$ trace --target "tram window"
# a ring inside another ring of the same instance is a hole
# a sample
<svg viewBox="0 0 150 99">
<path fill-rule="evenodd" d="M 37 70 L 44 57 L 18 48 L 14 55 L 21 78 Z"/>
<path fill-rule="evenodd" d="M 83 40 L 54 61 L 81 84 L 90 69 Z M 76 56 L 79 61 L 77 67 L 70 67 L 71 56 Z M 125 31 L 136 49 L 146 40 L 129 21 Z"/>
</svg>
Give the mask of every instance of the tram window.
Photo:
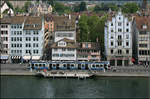
<svg viewBox="0 0 150 99">
<path fill-rule="evenodd" d="M 82 67 L 84 67 L 84 64 L 82 64 Z"/>
<path fill-rule="evenodd" d="M 49 67 L 53 66 L 51 65 L 53 64 L 49 64 Z"/>
<path fill-rule="evenodd" d="M 45 67 L 45 64 L 43 64 L 43 67 Z"/>
<path fill-rule="evenodd" d="M 64 67 L 66 67 L 66 64 L 63 64 Z"/>
<path fill-rule="evenodd" d="M 39 64 L 39 67 L 41 67 L 41 64 Z"/>
<path fill-rule="evenodd" d="M 35 64 L 35 66 L 38 66 L 38 64 Z"/>
<path fill-rule="evenodd" d="M 71 63 L 71 67 L 74 67 L 73 63 L 72 65 Z"/>
<path fill-rule="evenodd" d="M 100 65 L 100 67 L 103 67 L 103 65 Z"/>
<path fill-rule="evenodd" d="M 95 65 L 92 65 L 92 67 L 95 67 Z"/>
<path fill-rule="evenodd" d="M 59 64 L 56 64 L 56 66 L 59 66 Z"/>
<path fill-rule="evenodd" d="M 96 65 L 96 67 L 99 67 L 99 65 Z"/>
</svg>

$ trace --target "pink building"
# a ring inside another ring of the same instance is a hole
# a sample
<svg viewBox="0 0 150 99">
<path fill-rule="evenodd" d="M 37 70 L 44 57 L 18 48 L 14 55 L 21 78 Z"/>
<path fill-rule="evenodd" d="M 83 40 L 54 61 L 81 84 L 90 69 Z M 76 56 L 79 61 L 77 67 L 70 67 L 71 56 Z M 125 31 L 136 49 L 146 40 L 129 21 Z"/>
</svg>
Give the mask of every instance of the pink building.
<svg viewBox="0 0 150 99">
<path fill-rule="evenodd" d="M 78 44 L 77 55 L 77 60 L 80 61 L 100 61 L 101 57 L 100 52 L 100 47 L 99 43 L 91 42 L 82 42 Z"/>
</svg>

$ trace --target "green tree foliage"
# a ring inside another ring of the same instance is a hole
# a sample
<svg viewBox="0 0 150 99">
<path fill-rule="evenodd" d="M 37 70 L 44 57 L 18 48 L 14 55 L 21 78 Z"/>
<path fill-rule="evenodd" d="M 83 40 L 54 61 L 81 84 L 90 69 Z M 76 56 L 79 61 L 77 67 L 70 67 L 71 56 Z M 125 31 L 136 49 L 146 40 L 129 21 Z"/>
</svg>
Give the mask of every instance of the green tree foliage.
<svg viewBox="0 0 150 99">
<path fill-rule="evenodd" d="M 31 4 L 31 2 L 26 2 L 23 7 L 24 8 L 22 8 L 24 12 L 28 13 L 28 9 Z"/>
<path fill-rule="evenodd" d="M 105 4 L 103 3 L 100 5 L 96 5 L 94 9 L 95 12 L 106 11 L 108 11 L 110 9 L 113 11 L 117 11 L 118 9 L 117 5 L 112 3 Z"/>
<path fill-rule="evenodd" d="M 135 3 L 127 3 L 121 6 L 123 12 L 126 13 L 135 13 L 139 8 L 137 4 Z"/>
<path fill-rule="evenodd" d="M 21 8 L 20 8 L 17 6 L 14 10 L 16 14 L 19 13 L 23 13 L 25 11 Z"/>
<path fill-rule="evenodd" d="M 47 3 L 53 7 L 55 3 L 54 0 L 48 0 Z"/>
<path fill-rule="evenodd" d="M 102 58 L 104 58 L 104 52 L 103 54 L 104 50 L 104 31 L 105 23 L 107 19 L 108 15 L 105 15 L 99 18 L 100 17 L 93 15 L 94 16 L 90 16 L 82 15 L 79 20 L 79 27 L 80 31 L 79 36 L 80 37 L 78 41 L 81 42 L 97 42 L 97 38 L 99 43 L 100 43 L 100 47 Z"/>
<path fill-rule="evenodd" d="M 54 11 L 58 13 L 58 14 L 69 13 L 71 12 L 71 8 L 64 5 L 64 4 L 57 2 L 56 2 L 54 6 Z"/>
<path fill-rule="evenodd" d="M 80 41 L 89 41 L 96 42 L 97 37 L 99 40 L 99 42 L 104 39 L 104 28 L 105 22 L 107 18 L 107 15 L 102 16 L 104 17 L 98 18 L 100 17 L 93 15 L 94 16 L 90 16 L 82 15 L 79 20 L 79 21 L 80 37 L 79 35 L 80 39 Z"/>
<path fill-rule="evenodd" d="M 86 3 L 85 2 L 81 2 L 79 5 L 75 5 L 74 8 L 74 12 L 78 12 L 85 11 L 87 10 Z"/>
</svg>

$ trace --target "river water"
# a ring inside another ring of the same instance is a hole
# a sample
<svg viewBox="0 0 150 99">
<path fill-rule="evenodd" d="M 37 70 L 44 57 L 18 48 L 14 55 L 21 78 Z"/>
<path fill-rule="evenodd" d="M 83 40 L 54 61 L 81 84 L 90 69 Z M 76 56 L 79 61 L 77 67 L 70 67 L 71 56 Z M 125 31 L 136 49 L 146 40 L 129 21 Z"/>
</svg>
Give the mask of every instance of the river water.
<svg viewBox="0 0 150 99">
<path fill-rule="evenodd" d="M 126 77 L 98 77 L 84 80 L 80 80 L 71 78 L 72 79 L 60 78 L 54 78 L 56 79 L 48 78 L 40 78 L 28 76 L 1 76 L 1 98 L 146 98 L 150 97 L 149 87 L 150 81 L 149 83 L 150 78 Z"/>
</svg>

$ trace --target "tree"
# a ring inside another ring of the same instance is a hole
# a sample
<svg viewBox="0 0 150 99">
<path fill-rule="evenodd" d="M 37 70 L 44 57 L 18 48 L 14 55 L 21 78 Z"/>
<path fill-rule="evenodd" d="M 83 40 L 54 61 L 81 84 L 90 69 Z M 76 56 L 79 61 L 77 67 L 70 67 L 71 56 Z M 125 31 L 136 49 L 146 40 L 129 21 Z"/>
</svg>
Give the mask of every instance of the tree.
<svg viewBox="0 0 150 99">
<path fill-rule="evenodd" d="M 64 4 L 57 2 L 56 2 L 54 6 L 54 11 L 55 11 L 60 14 L 66 13 L 70 13 L 71 12 L 71 8 L 64 5 Z"/>
<path fill-rule="evenodd" d="M 139 8 L 137 4 L 135 3 L 127 3 L 121 6 L 123 12 L 126 13 L 135 13 Z"/>
<path fill-rule="evenodd" d="M 80 34 L 79 38 L 80 36 L 80 40 L 79 41 L 81 42 L 90 40 L 89 39 L 89 35 L 88 37 L 89 30 L 88 23 L 87 25 L 88 17 L 86 15 L 82 15 L 79 20 L 79 24 Z"/>
<path fill-rule="evenodd" d="M 86 3 L 85 2 L 81 2 L 79 5 L 75 5 L 73 8 L 74 12 L 78 12 L 85 11 L 87 10 Z"/>
<path fill-rule="evenodd" d="M 23 11 L 27 13 L 28 11 L 28 9 L 31 4 L 31 2 L 25 2 L 25 3 L 22 9 L 23 9 Z"/>
</svg>

